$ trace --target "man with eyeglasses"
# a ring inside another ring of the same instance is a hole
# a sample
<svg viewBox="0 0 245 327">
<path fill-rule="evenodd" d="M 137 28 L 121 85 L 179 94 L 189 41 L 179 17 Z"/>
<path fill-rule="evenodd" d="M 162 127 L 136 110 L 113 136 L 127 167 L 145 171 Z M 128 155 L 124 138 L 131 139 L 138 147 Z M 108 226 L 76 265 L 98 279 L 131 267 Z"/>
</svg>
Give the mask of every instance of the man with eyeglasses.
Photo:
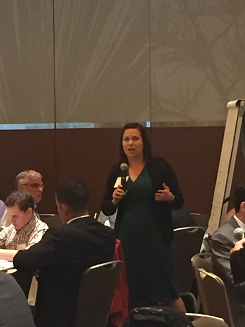
<svg viewBox="0 0 245 327">
<path fill-rule="evenodd" d="M 25 170 L 17 175 L 16 177 L 15 184 L 17 190 L 22 190 L 30 193 L 34 201 L 34 207 L 36 208 L 37 203 L 42 200 L 42 195 L 44 187 L 43 183 L 42 182 L 42 176 L 40 173 L 33 170 Z M 11 223 L 10 218 L 7 212 L 7 210 L 5 210 L 5 212 L 1 220 L 0 227 L 3 228 L 8 227 Z M 34 215 L 38 216 L 38 214 L 34 211 Z"/>
</svg>

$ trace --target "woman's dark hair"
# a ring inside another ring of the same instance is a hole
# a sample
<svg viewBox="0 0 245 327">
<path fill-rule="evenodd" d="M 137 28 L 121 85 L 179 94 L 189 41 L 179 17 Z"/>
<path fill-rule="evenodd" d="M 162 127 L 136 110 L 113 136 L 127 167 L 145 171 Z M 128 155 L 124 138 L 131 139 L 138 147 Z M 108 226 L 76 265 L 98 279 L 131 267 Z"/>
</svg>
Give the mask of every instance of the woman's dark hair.
<svg viewBox="0 0 245 327">
<path fill-rule="evenodd" d="M 123 142 L 123 138 L 124 132 L 128 129 L 137 129 L 140 133 L 142 138 L 143 144 L 143 154 L 145 162 L 147 163 L 151 161 L 153 157 L 152 153 L 151 148 L 150 142 L 145 129 L 141 124 L 137 123 L 128 123 L 123 127 L 120 138 L 119 157 L 119 163 L 128 162 L 128 160 L 126 155 L 124 152 L 122 142 Z"/>
</svg>

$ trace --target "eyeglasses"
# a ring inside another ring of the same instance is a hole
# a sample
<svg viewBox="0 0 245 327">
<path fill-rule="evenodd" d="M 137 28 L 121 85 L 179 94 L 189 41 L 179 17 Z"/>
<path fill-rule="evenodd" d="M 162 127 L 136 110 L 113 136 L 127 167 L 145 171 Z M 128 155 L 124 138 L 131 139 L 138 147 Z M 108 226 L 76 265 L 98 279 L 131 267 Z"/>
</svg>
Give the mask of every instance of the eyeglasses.
<svg viewBox="0 0 245 327">
<path fill-rule="evenodd" d="M 21 184 L 24 185 L 31 186 L 31 187 L 36 189 L 40 187 L 43 189 L 44 189 L 44 184 L 34 183 L 32 184 L 28 183 L 24 183 L 26 184 Z"/>
</svg>

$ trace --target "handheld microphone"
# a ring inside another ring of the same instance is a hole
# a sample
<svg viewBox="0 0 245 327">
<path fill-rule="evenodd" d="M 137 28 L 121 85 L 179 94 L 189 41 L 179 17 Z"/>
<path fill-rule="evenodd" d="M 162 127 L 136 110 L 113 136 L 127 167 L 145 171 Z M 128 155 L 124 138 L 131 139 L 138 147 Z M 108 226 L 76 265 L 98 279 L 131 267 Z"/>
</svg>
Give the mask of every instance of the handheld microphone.
<svg viewBox="0 0 245 327">
<path fill-rule="evenodd" d="M 238 241 L 244 238 L 244 230 L 241 228 L 236 228 L 235 230 L 234 228 L 233 234 L 235 241 Z"/>
<path fill-rule="evenodd" d="M 125 190 L 126 180 L 127 175 L 128 177 L 128 167 L 127 163 L 123 163 L 120 165 L 121 173 L 121 184 L 123 189 Z"/>
</svg>

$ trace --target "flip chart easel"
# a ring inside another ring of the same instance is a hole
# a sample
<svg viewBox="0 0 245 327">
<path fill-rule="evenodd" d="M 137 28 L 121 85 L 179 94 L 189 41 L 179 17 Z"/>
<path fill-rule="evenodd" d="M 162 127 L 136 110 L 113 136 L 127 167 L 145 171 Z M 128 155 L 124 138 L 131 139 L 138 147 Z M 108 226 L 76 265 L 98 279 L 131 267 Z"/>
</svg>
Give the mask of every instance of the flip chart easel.
<svg viewBox="0 0 245 327">
<path fill-rule="evenodd" d="M 235 100 L 227 103 L 228 110 L 226 124 L 224 134 L 222 147 L 216 182 L 213 199 L 210 219 L 209 220 L 208 231 L 211 235 L 225 220 L 230 194 L 231 187 L 234 171 L 235 164 L 237 153 L 238 146 L 242 128 L 243 125 L 245 125 L 245 118 L 243 121 L 243 117 L 245 108 L 245 100 Z"/>
</svg>

